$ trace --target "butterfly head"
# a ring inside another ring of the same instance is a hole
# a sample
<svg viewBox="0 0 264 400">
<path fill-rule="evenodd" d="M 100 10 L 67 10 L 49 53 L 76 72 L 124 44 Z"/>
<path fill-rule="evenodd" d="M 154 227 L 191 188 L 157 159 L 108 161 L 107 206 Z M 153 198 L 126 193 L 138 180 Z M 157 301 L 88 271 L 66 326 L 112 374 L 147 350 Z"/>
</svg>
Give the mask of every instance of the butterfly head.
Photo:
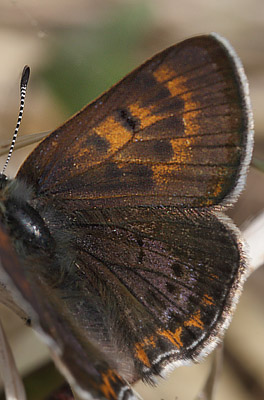
<svg viewBox="0 0 264 400">
<path fill-rule="evenodd" d="M 2 223 L 12 239 L 15 247 L 19 254 L 25 256 L 29 253 L 41 250 L 51 253 L 54 247 L 51 235 L 44 221 L 40 215 L 29 203 L 32 196 L 30 188 L 18 179 L 9 179 L 4 174 L 0 174 L 0 222 Z"/>
</svg>

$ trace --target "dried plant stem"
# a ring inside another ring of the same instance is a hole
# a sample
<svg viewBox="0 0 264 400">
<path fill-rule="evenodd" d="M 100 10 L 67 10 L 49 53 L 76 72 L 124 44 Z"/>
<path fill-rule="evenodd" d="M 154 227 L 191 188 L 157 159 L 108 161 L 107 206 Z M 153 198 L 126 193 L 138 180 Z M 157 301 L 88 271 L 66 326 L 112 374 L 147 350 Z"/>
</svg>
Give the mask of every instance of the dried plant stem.
<svg viewBox="0 0 264 400">
<path fill-rule="evenodd" d="M 26 400 L 26 396 L 23 384 L 16 366 L 15 361 L 13 357 L 12 351 L 9 345 L 0 320 L 0 374 L 2 379 L 4 383 L 4 388 L 5 392 L 6 400 Z"/>
<path fill-rule="evenodd" d="M 264 264 L 264 245 L 263 247 L 264 239 L 264 211 L 253 220 L 242 230 L 244 238 L 248 245 L 249 249 L 250 269 L 250 273 L 254 272 L 257 269 Z"/>
<path fill-rule="evenodd" d="M 203 388 L 196 398 L 194 399 L 197 400 L 213 400 L 215 391 L 216 385 L 219 379 L 219 377 L 221 373 L 222 367 L 223 345 L 219 344 L 214 353 L 214 356 L 212 364 L 210 369 L 209 374 Z"/>
<path fill-rule="evenodd" d="M 29 145 L 34 144 L 38 142 L 47 136 L 50 132 L 42 132 L 38 133 L 35 133 L 22 136 L 18 137 L 14 151 L 20 148 L 23 148 Z M 7 154 L 10 146 L 10 141 L 9 141 L 5 143 L 0 143 L 0 156 Z"/>
</svg>

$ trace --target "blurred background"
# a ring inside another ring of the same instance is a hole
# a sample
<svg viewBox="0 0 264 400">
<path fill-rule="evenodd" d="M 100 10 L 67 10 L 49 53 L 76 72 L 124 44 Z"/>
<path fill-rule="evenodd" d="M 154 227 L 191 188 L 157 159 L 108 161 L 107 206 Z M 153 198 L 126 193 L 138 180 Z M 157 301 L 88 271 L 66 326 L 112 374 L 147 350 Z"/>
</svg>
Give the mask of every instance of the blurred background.
<svg viewBox="0 0 264 400">
<path fill-rule="evenodd" d="M 225 36 L 232 44 L 243 62 L 249 82 L 256 129 L 254 156 L 264 159 L 264 118 L 263 105 L 264 83 L 264 2 L 260 0 L 187 0 L 183 1 L 163 0 L 55 0 L 38 1 L 32 0 L 0 0 L 0 144 L 10 142 L 16 121 L 19 101 L 19 80 L 24 64 L 31 66 L 31 77 L 20 135 L 53 130 L 67 118 L 146 59 L 161 50 L 188 37 L 213 31 Z M 224 362 L 223 372 L 217 388 L 216 399 L 264 400 L 264 270 L 260 268 L 248 279 L 239 305 L 225 339 Z M 12 313 L 1 306 L 1 319 L 11 343 L 19 369 L 29 380 L 28 393 L 30 399 L 40 399 L 48 378 L 55 387 L 59 379 L 49 363 L 49 353 L 33 332 Z M 145 400 L 193 400 L 202 386 L 210 368 L 211 357 L 200 365 L 179 368 L 155 389 L 139 384 L 135 388 Z M 238 203 L 230 213 L 238 225 L 245 224 L 264 208 L 264 174 L 251 167 L 246 188 Z M 13 176 L 27 154 L 32 150 L 32 146 L 15 152 L 8 167 L 8 173 Z"/>
</svg>

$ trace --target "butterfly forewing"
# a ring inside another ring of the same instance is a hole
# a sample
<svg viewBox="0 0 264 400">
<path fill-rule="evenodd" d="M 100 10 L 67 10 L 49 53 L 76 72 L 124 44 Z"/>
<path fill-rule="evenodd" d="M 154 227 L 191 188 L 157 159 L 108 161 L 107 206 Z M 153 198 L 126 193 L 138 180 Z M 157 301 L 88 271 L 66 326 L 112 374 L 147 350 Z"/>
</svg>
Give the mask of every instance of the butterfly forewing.
<svg viewBox="0 0 264 400">
<path fill-rule="evenodd" d="M 61 198 L 86 200 L 87 206 L 153 205 L 206 206 L 217 204 L 233 192 L 243 177 L 242 165 L 251 145 L 248 135 L 250 124 L 249 106 L 242 80 L 244 77 L 227 47 L 214 36 L 203 36 L 187 40 L 156 55 L 95 101 L 89 105 L 50 135 L 30 156 L 19 171 L 18 177 L 24 179 L 36 189 L 38 196 L 51 195 Z"/>
</svg>

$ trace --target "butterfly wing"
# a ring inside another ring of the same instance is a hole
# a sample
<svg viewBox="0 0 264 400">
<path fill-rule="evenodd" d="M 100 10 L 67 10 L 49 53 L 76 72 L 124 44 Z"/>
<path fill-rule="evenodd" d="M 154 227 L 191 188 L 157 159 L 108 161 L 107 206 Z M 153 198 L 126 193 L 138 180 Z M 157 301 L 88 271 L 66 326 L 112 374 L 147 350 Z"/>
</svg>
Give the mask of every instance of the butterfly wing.
<svg viewBox="0 0 264 400">
<path fill-rule="evenodd" d="M 181 365 L 187 362 L 200 360 L 203 355 L 211 351 L 227 326 L 231 316 L 247 272 L 242 246 L 238 238 L 238 231 L 226 216 L 192 209 L 181 211 L 177 209 L 159 208 L 133 208 L 93 210 L 78 209 L 69 217 L 67 210 L 69 205 L 60 207 L 61 221 L 56 217 L 56 225 L 61 226 L 63 220 L 65 231 L 74 231 L 74 242 L 71 249 L 76 255 L 68 271 L 69 281 L 64 271 L 65 280 L 57 286 L 57 298 L 61 298 L 85 336 L 89 338 L 103 353 L 113 367 L 131 383 L 142 377 L 146 379 L 162 372 L 165 367 L 174 364 Z"/>
<path fill-rule="evenodd" d="M 55 131 L 36 148 L 20 169 L 18 176 L 34 187 L 38 196 L 54 196 L 65 199 L 85 200 L 89 206 L 157 205 L 193 206 L 199 207 L 232 202 L 243 185 L 245 172 L 249 162 L 252 146 L 252 121 L 246 79 L 240 62 L 229 44 L 217 35 L 192 38 L 165 50 L 145 63 Z"/>
<path fill-rule="evenodd" d="M 19 304 L 43 339 L 49 346 L 54 361 L 81 399 L 119 400 L 134 400 L 138 399 L 132 390 L 115 369 L 108 364 L 98 347 L 96 348 L 80 330 L 77 324 L 63 304 L 63 300 L 57 297 L 54 289 L 50 287 L 42 271 L 46 271 L 49 267 L 51 261 L 42 257 L 28 260 L 30 265 L 20 262 L 14 252 L 10 239 L 1 224 L 0 235 L 0 260 L 1 282 L 8 286 L 12 291 L 15 303 Z M 32 263 L 37 263 L 39 270 L 39 275 L 32 267 Z"/>
</svg>

